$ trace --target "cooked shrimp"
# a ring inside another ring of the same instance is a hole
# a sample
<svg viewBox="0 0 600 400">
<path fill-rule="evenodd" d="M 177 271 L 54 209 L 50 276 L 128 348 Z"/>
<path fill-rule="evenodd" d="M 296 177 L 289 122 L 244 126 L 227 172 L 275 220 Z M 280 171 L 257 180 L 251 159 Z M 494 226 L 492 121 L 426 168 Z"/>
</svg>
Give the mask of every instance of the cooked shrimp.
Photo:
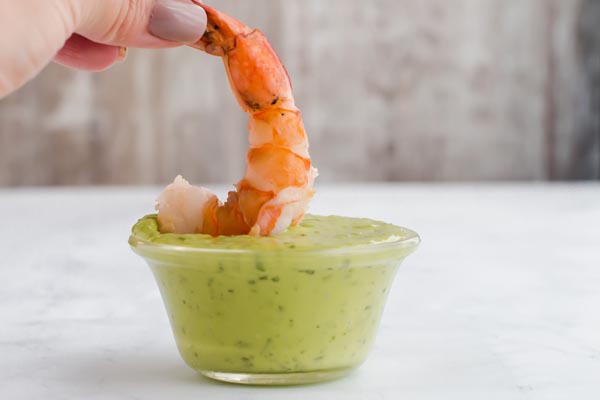
<svg viewBox="0 0 600 400">
<path fill-rule="evenodd" d="M 313 186 L 318 171 L 312 166 L 308 150 L 308 142 L 302 121 L 300 110 L 295 106 L 290 79 L 279 58 L 263 34 L 258 30 L 252 30 L 237 20 L 201 3 L 208 16 L 207 33 L 193 46 L 210 54 L 222 57 L 231 87 L 243 111 L 250 115 L 248 128 L 250 148 L 247 154 L 247 165 L 244 177 L 229 194 L 227 201 L 223 204 L 207 189 L 192 186 L 180 176 L 158 197 L 157 205 L 159 226 L 162 233 L 206 233 L 214 236 L 246 234 L 255 235 L 266 235 L 278 233 L 300 222 L 314 193 Z"/>
</svg>

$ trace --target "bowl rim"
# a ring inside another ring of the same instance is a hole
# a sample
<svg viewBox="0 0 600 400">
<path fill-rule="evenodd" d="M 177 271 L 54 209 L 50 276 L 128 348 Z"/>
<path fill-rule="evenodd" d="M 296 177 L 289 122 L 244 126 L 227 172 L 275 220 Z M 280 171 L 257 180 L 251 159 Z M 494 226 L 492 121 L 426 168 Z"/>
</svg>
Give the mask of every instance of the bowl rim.
<svg viewBox="0 0 600 400">
<path fill-rule="evenodd" d="M 411 236 L 403 239 L 391 242 L 380 242 L 369 244 L 346 246 L 331 248 L 321 248 L 309 249 L 305 248 L 293 249 L 245 249 L 205 248 L 155 243 L 142 239 L 138 238 L 133 235 L 129 236 L 129 245 L 135 250 L 154 250 L 166 253 L 189 254 L 189 253 L 200 254 L 233 254 L 237 255 L 258 254 L 263 254 L 267 253 L 274 254 L 289 253 L 287 254 L 302 255 L 316 254 L 325 255 L 337 255 L 353 253 L 360 253 L 364 254 L 373 253 L 379 253 L 394 250 L 403 250 L 408 249 L 414 251 L 421 242 L 420 236 L 413 231 L 407 229 Z"/>
</svg>

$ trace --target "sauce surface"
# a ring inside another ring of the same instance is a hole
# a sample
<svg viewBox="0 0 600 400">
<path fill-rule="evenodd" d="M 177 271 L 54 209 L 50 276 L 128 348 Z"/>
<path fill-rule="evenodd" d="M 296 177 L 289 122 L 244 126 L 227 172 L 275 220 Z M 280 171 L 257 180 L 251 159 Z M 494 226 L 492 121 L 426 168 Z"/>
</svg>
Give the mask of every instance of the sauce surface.
<svg viewBox="0 0 600 400">
<path fill-rule="evenodd" d="M 390 224 L 370 219 L 333 216 L 318 216 L 308 214 L 299 225 L 290 228 L 281 234 L 264 237 L 256 237 L 247 235 L 214 237 L 202 234 L 185 235 L 171 234 L 160 234 L 156 215 L 149 215 L 139 220 L 133 228 L 132 232 L 135 237 L 150 243 L 209 249 L 270 250 L 293 250 L 334 249 L 383 243 L 393 243 L 416 237 L 415 233 L 407 229 Z"/>
</svg>

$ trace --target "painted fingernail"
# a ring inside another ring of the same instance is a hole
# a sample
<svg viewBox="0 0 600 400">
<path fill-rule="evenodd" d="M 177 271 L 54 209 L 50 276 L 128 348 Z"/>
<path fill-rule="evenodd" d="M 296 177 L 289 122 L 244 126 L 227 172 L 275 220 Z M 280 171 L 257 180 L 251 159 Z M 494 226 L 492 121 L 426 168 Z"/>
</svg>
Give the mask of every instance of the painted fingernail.
<svg viewBox="0 0 600 400">
<path fill-rule="evenodd" d="M 201 38 L 205 31 L 207 20 L 205 10 L 190 0 L 158 0 L 155 5 L 152 12 L 149 25 L 149 31 L 154 35 L 163 39 L 177 42 L 188 43 L 195 43 Z"/>
<path fill-rule="evenodd" d="M 117 62 L 124 62 L 127 57 L 128 52 L 128 48 L 126 47 L 119 47 L 118 52 L 117 58 Z"/>
</svg>

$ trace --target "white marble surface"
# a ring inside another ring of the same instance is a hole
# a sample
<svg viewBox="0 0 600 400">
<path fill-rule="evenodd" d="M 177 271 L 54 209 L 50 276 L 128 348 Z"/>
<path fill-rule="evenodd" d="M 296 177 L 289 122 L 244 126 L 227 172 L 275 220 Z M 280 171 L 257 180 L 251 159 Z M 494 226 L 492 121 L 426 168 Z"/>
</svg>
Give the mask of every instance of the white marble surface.
<svg viewBox="0 0 600 400">
<path fill-rule="evenodd" d="M 362 368 L 343 380 L 313 386 L 282 388 L 254 388 L 219 384 L 197 376 L 179 359 L 156 285 L 146 265 L 127 248 L 128 229 L 137 217 L 152 210 L 155 188 L 121 188 L 38 190 L 0 190 L 2 221 L 0 225 L 0 399 L 279 399 L 599 399 L 600 391 L 600 184 L 554 185 L 453 185 L 346 186 L 321 188 L 312 212 L 374 217 L 414 228 L 424 237 L 421 249 L 407 260 L 397 276 L 373 352 Z"/>
</svg>

